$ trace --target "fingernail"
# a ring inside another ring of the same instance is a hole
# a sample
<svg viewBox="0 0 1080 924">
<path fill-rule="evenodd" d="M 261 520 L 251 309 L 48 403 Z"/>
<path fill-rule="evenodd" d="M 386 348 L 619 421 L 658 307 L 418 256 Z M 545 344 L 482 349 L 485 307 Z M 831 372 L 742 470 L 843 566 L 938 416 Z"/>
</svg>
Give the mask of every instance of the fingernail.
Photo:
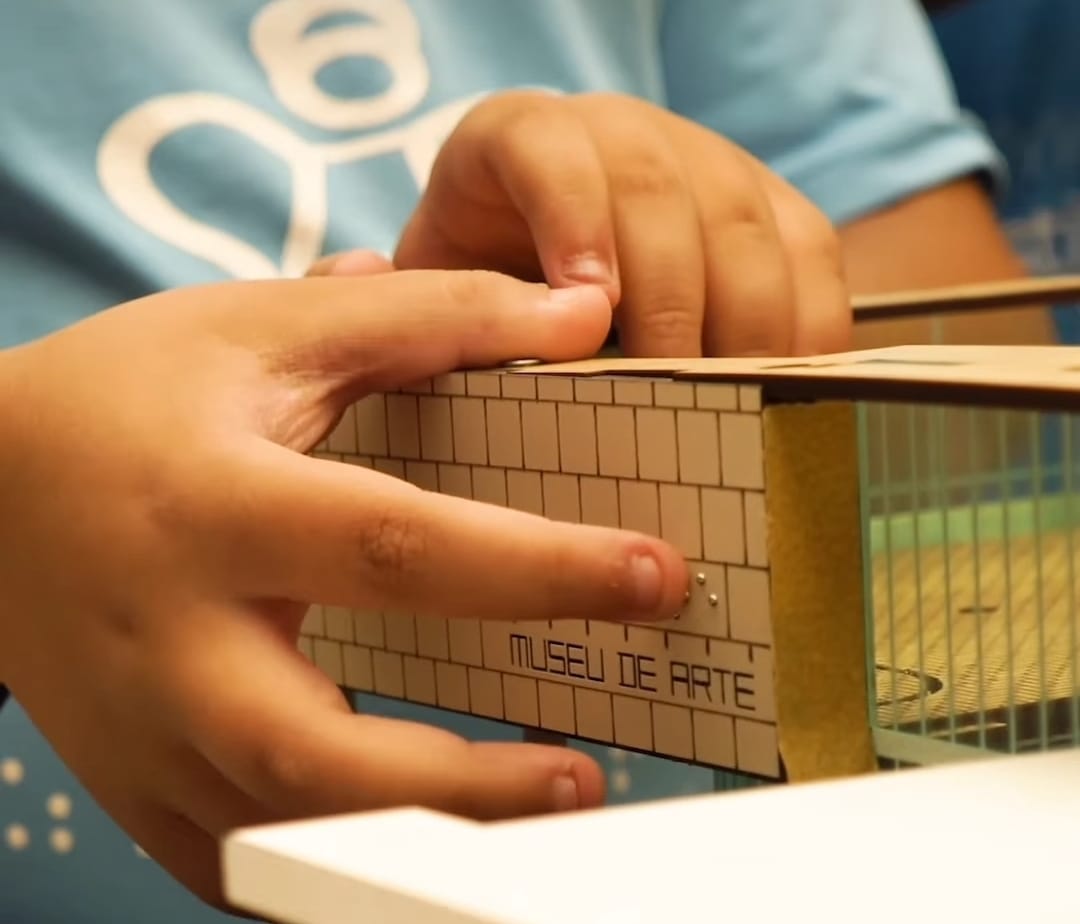
<svg viewBox="0 0 1080 924">
<path fill-rule="evenodd" d="M 613 281 L 614 275 L 610 266 L 604 261 L 594 256 L 583 256 L 570 261 L 564 266 L 563 274 L 566 279 L 581 283 L 607 285 Z"/>
<path fill-rule="evenodd" d="M 580 304 L 590 294 L 599 294 L 606 299 L 606 295 L 600 287 L 593 285 L 582 285 L 570 287 L 550 289 L 547 295 L 548 302 L 558 306 L 570 304 Z"/>
<path fill-rule="evenodd" d="M 642 612 L 653 611 L 658 607 L 662 593 L 662 587 L 663 581 L 661 569 L 655 558 L 647 555 L 636 555 L 631 563 L 631 569 L 636 608 Z"/>
<path fill-rule="evenodd" d="M 372 250 L 358 250 L 346 253 L 337 258 L 330 268 L 329 273 L 333 276 L 347 276 L 364 275 L 376 272 L 386 271 L 392 268 L 392 263 L 389 257 Z"/>
<path fill-rule="evenodd" d="M 555 779 L 552 789 L 552 804 L 555 811 L 559 812 L 576 810 L 580 804 L 577 783 L 573 776 L 561 776 Z"/>
</svg>

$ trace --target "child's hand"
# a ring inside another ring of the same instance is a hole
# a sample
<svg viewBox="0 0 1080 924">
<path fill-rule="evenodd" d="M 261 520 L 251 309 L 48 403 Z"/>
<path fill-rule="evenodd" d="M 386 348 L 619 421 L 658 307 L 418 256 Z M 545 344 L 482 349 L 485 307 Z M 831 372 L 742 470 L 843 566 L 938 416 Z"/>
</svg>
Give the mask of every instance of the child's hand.
<svg viewBox="0 0 1080 924">
<path fill-rule="evenodd" d="M 305 602 L 469 618 L 666 618 L 680 607 L 687 579 L 679 552 L 649 537 L 564 523 L 431 493 L 365 468 L 318 461 L 302 454 L 323 438 L 352 399 L 465 366 L 484 366 L 527 355 L 557 360 L 587 356 L 597 349 L 610 325 L 611 309 L 600 290 L 585 288 L 550 296 L 547 288 L 485 273 L 404 272 L 348 278 L 236 284 L 177 291 L 112 309 L 44 340 L 0 356 L 0 674 L 72 770 L 131 836 L 187 885 L 212 901 L 218 898 L 217 837 L 237 826 L 299 816 L 414 803 L 483 818 L 598 804 L 603 794 L 602 771 L 584 756 L 552 747 L 473 744 L 426 726 L 353 715 L 340 691 L 296 651 Z"/>
<path fill-rule="evenodd" d="M 622 350 L 631 355 L 791 354 L 848 349 L 851 322 L 838 242 L 828 220 L 793 188 L 746 153 L 713 132 L 637 99 L 604 93 L 564 97 L 514 91 L 495 95 L 472 110 L 449 138 L 436 161 L 428 187 L 400 243 L 394 262 L 401 268 L 494 269 L 558 286 L 584 282 L 604 284 L 614 305 Z"/>
</svg>

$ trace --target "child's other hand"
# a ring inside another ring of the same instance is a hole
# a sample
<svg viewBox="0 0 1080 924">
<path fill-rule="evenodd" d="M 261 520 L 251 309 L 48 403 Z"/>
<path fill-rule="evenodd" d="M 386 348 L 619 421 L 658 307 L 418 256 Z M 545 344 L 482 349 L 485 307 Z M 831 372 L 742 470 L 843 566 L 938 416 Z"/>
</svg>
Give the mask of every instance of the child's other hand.
<svg viewBox="0 0 1080 924">
<path fill-rule="evenodd" d="M 622 350 L 630 355 L 800 354 L 848 349 L 851 319 L 838 242 L 832 225 L 806 198 L 744 151 L 709 130 L 642 101 L 610 93 L 560 97 L 536 92 L 507 92 L 484 100 L 463 119 L 438 156 L 426 191 L 401 240 L 394 263 L 401 268 L 493 269 L 558 286 L 584 282 L 603 284 L 614 303 Z"/>
<path fill-rule="evenodd" d="M 234 827 L 280 819 L 415 803 L 484 819 L 598 804 L 603 797 L 603 772 L 583 755 L 557 748 L 470 743 L 430 727 L 353 714 L 340 691 L 297 652 L 298 630 L 309 601 L 357 608 L 476 618 L 666 618 L 680 607 L 687 582 L 678 551 L 646 536 L 557 522 L 420 490 L 371 469 L 320 461 L 304 455 L 330 431 L 350 400 L 452 370 L 530 356 L 560 360 L 594 353 L 610 325 L 611 308 L 600 290 L 584 288 L 550 297 L 547 288 L 486 273 L 402 272 L 347 278 L 232 284 L 176 291 L 112 309 L 41 341 L 0 355 L 0 676 L 86 787 L 143 848 L 201 896 L 218 901 L 218 837 Z"/>
</svg>

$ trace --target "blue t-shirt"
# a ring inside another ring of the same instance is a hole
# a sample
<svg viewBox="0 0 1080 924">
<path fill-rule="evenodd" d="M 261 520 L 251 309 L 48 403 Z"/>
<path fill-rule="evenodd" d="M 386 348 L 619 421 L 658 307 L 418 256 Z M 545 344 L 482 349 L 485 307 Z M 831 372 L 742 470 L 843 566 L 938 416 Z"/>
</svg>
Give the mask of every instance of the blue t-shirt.
<svg viewBox="0 0 1080 924">
<path fill-rule="evenodd" d="M 839 222 L 962 173 L 994 167 L 995 151 L 954 104 L 925 19 L 910 0 L 516 0 L 47 0 L 8 0 L 0 5 L 0 347 L 41 335 L 115 303 L 162 288 L 222 278 L 299 274 L 322 253 L 361 245 L 391 251 L 440 143 L 462 113 L 485 93 L 516 86 L 625 92 L 661 103 L 737 140 L 789 178 Z"/>
<path fill-rule="evenodd" d="M 26 341 L 121 301 L 168 287 L 219 279 L 301 274 L 318 255 L 361 245 L 391 252 L 441 143 L 461 114 L 486 93 L 517 86 L 626 92 L 667 106 L 744 145 L 805 191 L 838 223 L 959 175 L 996 168 L 996 151 L 953 101 L 926 21 L 911 0 L 22 0 L 0 0 L 0 347 Z M 0 859 L 0 917 L 23 920 L 215 922 L 140 861 L 123 838 L 79 794 L 74 822 L 77 856 L 56 856 L 48 848 L 47 794 L 80 792 L 20 711 L 5 708 L 0 756 L 24 761 L 30 775 L 20 788 L 0 787 L 0 829 L 26 823 L 33 839 L 28 853 Z M 698 784 L 691 769 L 673 764 L 626 784 L 613 782 L 613 799 L 669 795 Z M 598 748 L 613 781 L 629 780 L 629 765 Z M 396 715 L 428 716 L 420 707 L 385 706 Z"/>
<path fill-rule="evenodd" d="M 1008 163 L 1010 180 L 999 201 L 1000 213 L 1015 247 L 1035 273 L 1080 272 L 1080 23 L 1080 4 L 1075 0 L 974 0 L 935 16 L 935 28 L 955 78 L 957 92 L 962 105 L 981 118 Z M 1057 312 L 1058 329 L 1065 342 L 1080 343 L 1080 308 L 1065 306 Z"/>
</svg>

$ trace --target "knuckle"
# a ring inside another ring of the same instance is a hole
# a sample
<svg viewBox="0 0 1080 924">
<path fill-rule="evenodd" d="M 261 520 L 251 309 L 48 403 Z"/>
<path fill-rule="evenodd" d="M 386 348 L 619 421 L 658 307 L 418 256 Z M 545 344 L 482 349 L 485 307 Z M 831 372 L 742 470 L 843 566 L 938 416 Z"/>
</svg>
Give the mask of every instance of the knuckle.
<svg viewBox="0 0 1080 924">
<path fill-rule="evenodd" d="M 521 90 L 507 92 L 491 97 L 474 110 L 476 118 L 473 124 L 484 131 L 492 149 L 497 154 L 517 154 L 523 151 L 523 142 L 533 137 L 538 130 L 547 130 L 551 119 L 563 111 L 564 103 L 560 98 L 547 93 Z"/>
<path fill-rule="evenodd" d="M 472 310 L 480 304 L 492 301 L 492 297 L 497 287 L 505 284 L 504 277 L 495 272 L 487 270 L 466 270 L 443 273 L 443 290 L 446 301 L 456 312 Z"/>
<path fill-rule="evenodd" d="M 710 237 L 744 240 L 749 244 L 770 241 L 776 243 L 776 231 L 771 213 L 764 202 L 745 190 L 727 192 L 723 194 L 707 197 L 700 205 L 703 226 Z"/>
<path fill-rule="evenodd" d="M 387 509 L 368 517 L 359 526 L 357 538 L 361 559 L 365 564 L 364 570 L 381 583 L 393 585 L 404 580 L 421 567 L 429 552 L 430 542 L 425 530 L 420 524 L 402 512 Z"/>
<path fill-rule="evenodd" d="M 643 148 L 639 147 L 619 159 L 617 164 L 609 167 L 609 182 L 613 196 L 629 198 L 664 198 L 685 195 L 686 185 L 679 168 L 673 158 L 654 147 Z"/>
<path fill-rule="evenodd" d="M 702 316 L 689 307 L 691 303 L 674 293 L 670 296 L 658 295 L 651 297 L 648 306 L 636 312 L 633 320 L 640 339 L 654 350 L 664 350 L 669 346 L 682 348 L 691 343 L 700 343 L 702 332 Z"/>
<path fill-rule="evenodd" d="M 787 247 L 794 259 L 800 262 L 811 262 L 838 273 L 843 264 L 843 256 L 839 233 L 834 226 L 822 212 L 811 206 L 807 205 L 797 211 L 795 220 L 785 222 L 783 232 Z"/>
<path fill-rule="evenodd" d="M 317 781 L 310 762 L 304 757 L 301 749 L 287 746 L 282 743 L 268 742 L 260 747 L 255 757 L 255 767 L 257 776 L 261 782 L 259 789 L 272 798 L 281 806 L 291 806 L 301 803 L 305 794 L 314 792 Z"/>
</svg>

